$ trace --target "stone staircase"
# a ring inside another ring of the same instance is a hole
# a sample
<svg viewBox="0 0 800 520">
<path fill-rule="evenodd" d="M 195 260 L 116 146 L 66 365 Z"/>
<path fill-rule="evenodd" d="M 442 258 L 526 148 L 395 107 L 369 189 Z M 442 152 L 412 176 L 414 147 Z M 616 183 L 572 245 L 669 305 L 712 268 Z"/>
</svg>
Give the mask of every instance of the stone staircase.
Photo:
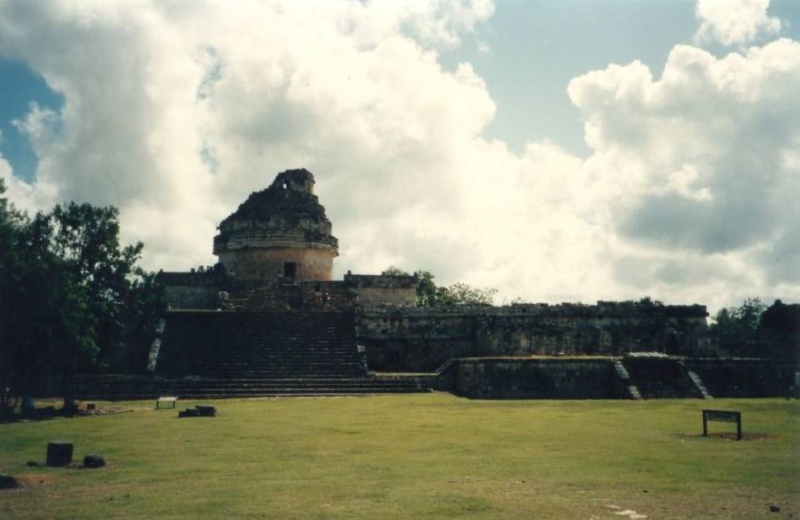
<svg viewBox="0 0 800 520">
<path fill-rule="evenodd" d="M 429 391 L 429 387 L 414 378 L 382 379 L 368 374 L 365 355 L 356 345 L 354 315 L 351 310 L 337 310 L 329 307 L 323 310 L 304 309 L 265 312 L 229 311 L 177 311 L 167 313 L 153 366 L 156 374 L 149 376 L 87 376 L 80 379 L 77 393 L 81 399 L 149 399 L 159 395 L 177 395 L 183 398 L 224 398 L 237 397 L 347 395 Z"/>
<path fill-rule="evenodd" d="M 327 379 L 364 377 L 367 373 L 364 356 L 357 350 L 352 313 L 284 311 L 280 312 L 172 312 L 167 315 L 156 373 L 170 377 L 196 376 L 223 379 L 286 379 L 309 378 Z"/>
<path fill-rule="evenodd" d="M 705 397 L 679 360 L 665 357 L 626 357 L 622 362 L 630 378 L 630 384 L 636 388 L 641 398 L 645 399 L 664 398 L 701 398 Z"/>
<path fill-rule="evenodd" d="M 701 394 L 704 399 L 713 399 L 713 396 L 709 393 L 707 388 L 704 382 L 698 373 L 690 370 L 686 370 L 686 373 L 692 381 L 697 389 Z M 681 366 L 685 369 L 685 365 L 681 362 Z"/>
<path fill-rule="evenodd" d="M 621 361 L 614 361 L 614 368 L 631 399 L 638 400 L 643 399 L 637 387 L 631 383 L 630 375 Z"/>
<path fill-rule="evenodd" d="M 178 396 L 182 399 L 209 399 L 263 397 L 341 396 L 352 395 L 428 392 L 430 387 L 410 378 L 388 381 L 373 377 L 322 379 L 316 378 L 273 379 L 226 379 L 197 377 L 167 378 L 156 376 L 82 376 L 77 379 L 76 396 L 81 400 L 135 400 L 154 399 L 159 396 L 170 395 Z"/>
<path fill-rule="evenodd" d="M 187 380 L 174 380 L 162 382 L 161 393 L 197 399 L 247 397 L 300 396 L 330 396 L 371 394 L 425 392 L 427 389 L 410 380 L 400 381 L 383 381 L 368 377 L 363 378 L 341 378 L 331 379 L 309 378 L 285 379 L 206 379 L 193 381 Z"/>
</svg>

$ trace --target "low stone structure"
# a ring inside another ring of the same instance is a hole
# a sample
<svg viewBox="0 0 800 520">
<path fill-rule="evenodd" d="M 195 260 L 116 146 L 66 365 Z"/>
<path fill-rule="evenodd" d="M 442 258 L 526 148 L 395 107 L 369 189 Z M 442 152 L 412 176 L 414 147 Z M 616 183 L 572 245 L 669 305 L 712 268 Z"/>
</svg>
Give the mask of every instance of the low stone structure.
<svg viewBox="0 0 800 520">
<path fill-rule="evenodd" d="M 631 399 L 627 386 L 615 370 L 611 359 L 591 358 L 464 358 L 450 365 L 443 377 L 449 380 L 449 390 L 464 397 L 487 399 L 518 399 L 522 398 L 553 399 Z"/>
<path fill-rule="evenodd" d="M 775 361 L 759 359 L 732 359 L 682 358 L 666 356 L 639 356 L 635 355 L 620 357 L 577 356 L 560 358 L 544 357 L 460 358 L 448 363 L 438 374 L 435 384 L 438 389 L 446 390 L 465 397 L 485 399 L 533 398 L 540 399 L 647 399 L 662 398 L 755 397 L 783 396 L 786 390 L 785 383 L 791 376 L 791 366 Z"/>
<path fill-rule="evenodd" d="M 706 310 L 704 306 L 667 306 L 648 302 L 601 302 L 594 305 L 564 304 L 557 305 L 531 304 L 496 307 L 488 306 L 445 306 L 433 308 L 383 307 L 364 308 L 357 323 L 357 339 L 367 347 L 369 366 L 376 370 L 399 371 L 432 371 L 451 358 L 497 356 L 538 356 L 591 355 L 620 356 L 628 352 L 657 351 L 675 355 L 695 355 L 702 352 L 707 342 Z"/>
</svg>

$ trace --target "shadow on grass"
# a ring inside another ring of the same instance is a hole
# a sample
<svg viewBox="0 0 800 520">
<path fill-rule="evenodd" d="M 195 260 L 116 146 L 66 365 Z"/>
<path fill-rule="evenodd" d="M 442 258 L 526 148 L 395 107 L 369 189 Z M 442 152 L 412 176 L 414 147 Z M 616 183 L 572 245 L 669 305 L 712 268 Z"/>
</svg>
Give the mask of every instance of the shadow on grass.
<svg viewBox="0 0 800 520">
<path fill-rule="evenodd" d="M 17 412 L 6 412 L 0 415 L 0 424 L 39 421 L 47 421 L 58 417 L 75 418 L 129 412 L 135 411 L 134 408 L 116 406 L 106 407 L 98 407 L 90 410 L 82 409 L 66 409 L 49 406 L 47 407 L 37 408 L 34 412 L 25 414 Z"/>
</svg>

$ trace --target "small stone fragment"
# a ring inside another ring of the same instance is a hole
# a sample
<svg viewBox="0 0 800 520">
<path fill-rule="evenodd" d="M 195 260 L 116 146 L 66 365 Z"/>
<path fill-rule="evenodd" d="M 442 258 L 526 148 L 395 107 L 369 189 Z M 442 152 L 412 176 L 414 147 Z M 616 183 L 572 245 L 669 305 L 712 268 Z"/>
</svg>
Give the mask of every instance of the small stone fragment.
<svg viewBox="0 0 800 520">
<path fill-rule="evenodd" d="M 83 460 L 83 466 L 87 468 L 98 468 L 102 467 L 106 465 L 106 463 L 104 459 L 101 455 L 97 454 L 91 454 L 85 456 Z"/>
<path fill-rule="evenodd" d="M 19 483 L 13 476 L 0 474 L 0 490 L 5 489 L 9 489 L 18 487 Z"/>
<path fill-rule="evenodd" d="M 195 407 L 198 412 L 200 416 L 207 417 L 211 417 L 215 416 L 216 412 L 216 407 L 209 405 L 198 405 Z"/>
<path fill-rule="evenodd" d="M 179 411 L 178 416 L 179 418 L 192 417 L 197 417 L 199 416 L 199 412 L 195 409 L 186 409 L 182 411 Z"/>
</svg>

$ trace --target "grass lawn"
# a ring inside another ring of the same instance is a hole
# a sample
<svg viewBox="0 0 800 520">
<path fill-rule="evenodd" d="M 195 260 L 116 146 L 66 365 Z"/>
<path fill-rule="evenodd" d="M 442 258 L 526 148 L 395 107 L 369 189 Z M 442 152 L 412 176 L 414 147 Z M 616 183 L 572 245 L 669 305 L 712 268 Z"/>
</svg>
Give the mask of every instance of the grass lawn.
<svg viewBox="0 0 800 520">
<path fill-rule="evenodd" d="M 800 403 L 778 399 L 613 401 L 473 401 L 442 394 L 344 398 L 227 400 L 214 402 L 218 417 L 177 419 L 177 410 L 153 410 L 153 402 L 97 403 L 99 407 L 121 406 L 135 411 L 98 416 L 0 424 L 0 471 L 24 482 L 21 488 L 0 491 L 0 518 L 357 518 L 534 518 L 595 519 L 800 518 Z M 27 467 L 28 460 L 44 463 L 47 441 L 66 439 L 75 444 L 75 462 L 90 453 L 101 453 L 109 464 L 99 469 Z M 702 437 L 701 409 L 742 410 L 745 440 L 736 442 L 732 423 L 710 423 L 711 437 Z M 196 404 L 178 401 L 179 409 Z"/>
</svg>

